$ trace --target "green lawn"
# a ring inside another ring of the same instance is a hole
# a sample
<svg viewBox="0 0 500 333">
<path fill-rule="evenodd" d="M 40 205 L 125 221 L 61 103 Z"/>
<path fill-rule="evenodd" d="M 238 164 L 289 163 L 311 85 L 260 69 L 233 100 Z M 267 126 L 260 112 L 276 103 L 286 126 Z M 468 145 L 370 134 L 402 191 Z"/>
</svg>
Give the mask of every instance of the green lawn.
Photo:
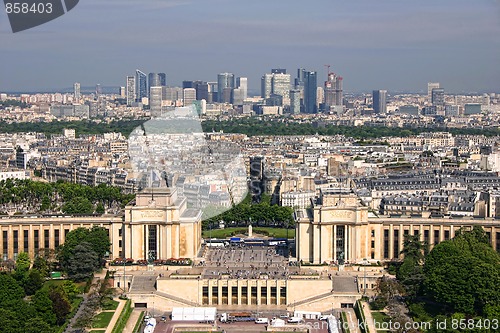
<svg viewBox="0 0 500 333">
<path fill-rule="evenodd" d="M 236 235 L 241 234 L 246 235 L 248 232 L 248 228 L 237 227 L 231 228 L 208 230 L 203 231 L 203 238 L 227 238 Z M 287 229 L 281 228 L 257 227 L 253 227 L 253 234 L 261 234 L 265 236 L 280 238 L 287 238 Z M 295 229 L 288 229 L 288 238 L 295 238 Z"/>
<path fill-rule="evenodd" d="M 103 310 L 116 310 L 118 306 L 119 302 L 114 300 L 108 300 L 104 306 L 103 305 Z"/>
<path fill-rule="evenodd" d="M 91 330 L 90 333 L 104 333 L 107 331 L 105 330 Z"/>
<path fill-rule="evenodd" d="M 49 288 L 51 286 L 63 285 L 65 281 L 66 280 L 57 279 L 59 280 L 48 280 L 44 283 L 44 287 L 47 288 Z"/>
<path fill-rule="evenodd" d="M 114 313 L 115 312 L 101 312 L 101 313 L 95 316 L 93 320 L 92 327 L 95 328 L 107 328 L 112 317 L 113 317 Z"/>
<path fill-rule="evenodd" d="M 376 312 L 371 312 L 373 319 L 375 323 L 375 327 L 379 328 L 383 328 L 382 323 L 387 322 L 391 321 L 390 320 L 389 316 L 382 312 L 378 312 L 374 311 Z M 387 332 L 386 330 L 382 330 L 380 329 L 376 331 L 379 332 Z"/>
</svg>

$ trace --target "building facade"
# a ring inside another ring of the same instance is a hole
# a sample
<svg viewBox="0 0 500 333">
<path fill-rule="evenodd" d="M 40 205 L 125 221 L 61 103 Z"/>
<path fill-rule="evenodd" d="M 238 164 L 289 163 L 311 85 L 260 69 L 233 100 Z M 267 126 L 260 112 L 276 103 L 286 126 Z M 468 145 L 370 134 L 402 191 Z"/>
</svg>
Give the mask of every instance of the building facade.
<svg viewBox="0 0 500 333">
<path fill-rule="evenodd" d="M 96 226 L 102 227 L 108 230 L 111 243 L 109 258 L 132 258 L 136 260 L 150 260 L 174 258 L 188 258 L 192 259 L 197 256 L 201 246 L 201 211 L 194 209 L 188 209 L 186 199 L 177 195 L 177 188 L 154 188 L 138 194 L 133 204 L 125 208 L 125 216 L 100 217 L 96 216 L 77 217 L 65 216 L 39 216 L 7 217 L 0 218 L 0 251 L 4 260 L 11 259 L 15 260 L 20 252 L 25 252 L 29 254 L 30 258 L 34 258 L 40 249 L 55 249 L 64 243 L 66 235 L 71 231 L 80 227 L 89 228 Z"/>
<path fill-rule="evenodd" d="M 493 248 L 500 252 L 500 220 L 491 218 L 476 219 L 472 217 L 440 218 L 401 216 L 369 216 L 367 207 L 363 205 L 357 196 L 353 194 L 324 191 L 311 209 L 296 210 L 296 248 L 297 260 L 309 263 L 318 264 L 335 262 L 340 263 L 359 263 L 368 260 L 373 262 L 397 260 L 402 258 L 401 252 L 405 235 L 419 235 L 420 240 L 426 244 L 432 249 L 436 244 L 453 238 L 459 229 L 471 229 L 475 226 L 481 226 L 485 231 Z"/>
</svg>

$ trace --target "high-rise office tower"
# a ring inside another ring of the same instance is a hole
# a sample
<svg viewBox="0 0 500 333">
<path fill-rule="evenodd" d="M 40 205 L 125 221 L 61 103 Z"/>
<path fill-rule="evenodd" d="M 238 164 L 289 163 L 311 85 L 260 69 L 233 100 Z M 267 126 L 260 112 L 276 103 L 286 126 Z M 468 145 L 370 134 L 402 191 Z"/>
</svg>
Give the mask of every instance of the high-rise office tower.
<svg viewBox="0 0 500 333">
<path fill-rule="evenodd" d="M 190 88 L 195 88 L 196 84 L 197 81 L 188 80 L 184 80 L 182 83 L 182 87 L 183 89 Z"/>
<path fill-rule="evenodd" d="M 74 84 L 74 101 L 78 103 L 80 101 L 81 95 L 81 89 L 80 84 L 81 83 L 77 82 L 75 83 Z"/>
<path fill-rule="evenodd" d="M 297 89 L 292 89 L 294 90 L 290 90 L 290 113 L 295 114 L 299 114 L 301 109 L 301 91 Z"/>
<path fill-rule="evenodd" d="M 183 105 L 186 106 L 192 105 L 195 100 L 196 102 L 196 89 L 194 88 L 184 88 L 183 91 Z"/>
<path fill-rule="evenodd" d="M 272 92 L 272 82 L 273 74 L 269 74 L 265 73 L 261 78 L 261 97 L 265 99 L 270 97 L 270 96 Z"/>
<path fill-rule="evenodd" d="M 237 88 L 241 89 L 241 97 L 244 101 L 248 96 L 248 79 L 245 77 L 238 77 L 236 81 Z"/>
<path fill-rule="evenodd" d="M 224 102 L 228 103 L 227 98 L 225 102 L 224 100 L 224 96 L 228 97 L 227 96 L 227 91 L 225 94 L 223 90 L 228 88 L 232 90 L 235 86 L 235 81 L 234 74 L 225 72 L 227 73 L 222 73 L 218 74 L 217 86 L 218 96 L 218 101 L 220 102 Z M 230 97 L 229 100 L 230 102 Z"/>
<path fill-rule="evenodd" d="M 440 83 L 436 82 L 428 82 L 427 87 L 428 85 L 428 96 L 427 94 L 428 103 L 431 103 L 432 101 L 432 90 L 436 88 L 440 88 Z"/>
<path fill-rule="evenodd" d="M 160 86 L 166 86 L 167 82 L 166 78 L 166 74 L 164 73 L 158 73 L 159 78 L 160 82 Z"/>
<path fill-rule="evenodd" d="M 433 88 L 431 92 L 431 102 L 433 106 L 442 107 L 445 105 L 445 101 L 444 99 L 445 93 L 444 88 Z"/>
<path fill-rule="evenodd" d="M 147 83 L 147 77 L 145 73 L 137 69 L 135 74 L 136 86 L 136 100 L 137 102 L 141 102 L 143 97 L 147 97 L 148 96 Z"/>
<path fill-rule="evenodd" d="M 220 102 L 225 103 L 232 103 L 232 97 L 234 88 L 226 87 L 228 88 L 224 88 L 222 92 L 222 95 L 219 95 L 219 98 L 221 98 Z"/>
<path fill-rule="evenodd" d="M 304 84 L 304 112 L 311 114 L 317 112 L 316 104 L 317 100 L 317 71 L 304 71 L 304 76 L 303 80 Z"/>
<path fill-rule="evenodd" d="M 126 98 L 126 88 L 124 86 L 120 86 L 119 90 L 119 94 L 121 98 Z"/>
<path fill-rule="evenodd" d="M 290 89 L 290 85 L 291 77 L 289 74 L 277 73 L 276 74 L 272 74 L 272 78 L 271 93 L 274 95 L 278 95 L 282 97 L 283 99 L 283 105 L 290 105 L 290 94 L 289 96 Z"/>
<path fill-rule="evenodd" d="M 334 106 L 341 106 L 343 103 L 343 78 L 334 73 L 328 73 L 328 78 L 325 82 L 324 92 L 325 96 L 325 111 L 329 111 Z"/>
<path fill-rule="evenodd" d="M 127 106 L 131 106 L 134 101 L 135 101 L 136 97 L 136 83 L 135 76 L 127 76 L 126 79 L 126 94 Z"/>
<path fill-rule="evenodd" d="M 200 100 L 199 101 L 203 100 L 208 101 L 209 99 L 209 86 L 207 82 L 197 81 L 196 86 L 195 84 L 196 94 L 196 100 Z"/>
<path fill-rule="evenodd" d="M 162 86 L 151 86 L 150 88 L 150 92 L 149 103 L 151 115 L 153 117 L 157 117 L 161 116 L 162 93 Z"/>
<path fill-rule="evenodd" d="M 286 69 L 278 68 L 274 68 L 276 69 L 271 69 L 271 73 L 274 74 L 286 74 Z"/>
<path fill-rule="evenodd" d="M 96 84 L 95 93 L 97 98 L 101 97 L 99 96 L 102 95 L 102 88 L 100 84 Z"/>
<path fill-rule="evenodd" d="M 295 88 L 298 89 L 302 89 L 301 87 L 305 86 L 304 85 L 304 78 L 306 70 L 303 68 L 299 68 L 297 71 L 297 76 L 295 79 Z"/>
<path fill-rule="evenodd" d="M 324 88 L 320 86 L 318 86 L 317 89 L 317 95 L 316 93 L 317 99 L 316 101 L 317 107 L 318 112 L 320 109 L 321 104 L 325 103 L 324 102 Z"/>
<path fill-rule="evenodd" d="M 218 101 L 218 83 L 216 82 L 207 82 L 208 88 L 208 97 L 207 101 L 208 103 L 212 103 Z"/>
<path fill-rule="evenodd" d="M 387 91 L 385 90 L 375 90 L 372 92 L 373 104 L 373 109 L 375 113 L 386 113 L 387 109 L 387 104 L 386 100 L 387 96 Z"/>
<path fill-rule="evenodd" d="M 243 89 L 241 88 L 234 88 L 232 91 L 232 99 L 231 103 L 234 105 L 239 105 L 237 106 L 243 105 L 244 98 L 243 97 Z"/>
<path fill-rule="evenodd" d="M 148 90 L 150 86 L 151 87 L 166 86 L 166 74 L 164 73 L 149 73 L 148 76 Z"/>
<path fill-rule="evenodd" d="M 162 98 L 163 100 L 167 100 L 173 102 L 180 100 L 183 98 L 183 89 L 179 87 L 162 87 Z"/>
</svg>

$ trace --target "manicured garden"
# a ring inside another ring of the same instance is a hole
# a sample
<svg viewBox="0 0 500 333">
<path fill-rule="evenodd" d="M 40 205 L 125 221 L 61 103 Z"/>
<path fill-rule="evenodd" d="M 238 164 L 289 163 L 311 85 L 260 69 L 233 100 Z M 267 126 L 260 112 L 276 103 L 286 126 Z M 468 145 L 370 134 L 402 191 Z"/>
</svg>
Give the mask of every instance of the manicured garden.
<svg viewBox="0 0 500 333">
<path fill-rule="evenodd" d="M 295 237 L 295 229 L 288 229 L 288 233 L 286 228 L 257 227 L 253 227 L 252 232 L 254 234 L 277 238 L 293 238 Z M 207 230 L 203 231 L 203 238 L 226 238 L 231 237 L 237 235 L 248 235 L 248 228 L 236 227 L 234 228 L 217 229 L 211 230 Z"/>
<path fill-rule="evenodd" d="M 114 314 L 114 312 L 109 311 L 111 312 L 102 312 L 96 315 L 93 320 L 92 327 L 95 328 L 107 328 Z"/>
</svg>

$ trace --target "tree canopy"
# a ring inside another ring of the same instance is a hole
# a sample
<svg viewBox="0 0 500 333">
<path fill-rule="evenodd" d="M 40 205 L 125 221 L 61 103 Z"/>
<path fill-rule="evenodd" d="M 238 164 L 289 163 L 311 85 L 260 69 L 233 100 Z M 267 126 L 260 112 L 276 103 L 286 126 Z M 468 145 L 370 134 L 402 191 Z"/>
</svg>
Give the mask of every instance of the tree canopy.
<svg viewBox="0 0 500 333">
<path fill-rule="evenodd" d="M 90 229 L 84 228 L 78 228 L 69 232 L 66 237 L 65 243 L 60 247 L 58 256 L 61 266 L 68 274 L 72 278 L 79 281 L 84 280 L 90 276 L 101 264 L 104 257 L 109 250 L 111 245 L 106 228 L 95 226 Z"/>
<path fill-rule="evenodd" d="M 425 279 L 424 286 L 427 296 L 431 297 L 434 301 L 442 304 L 451 312 L 459 312 L 467 314 L 487 315 L 487 311 L 493 311 L 492 306 L 500 309 L 500 255 L 493 250 L 483 229 L 476 226 L 472 231 L 458 231 L 454 239 L 437 244 L 427 257 L 424 266 Z"/>
<path fill-rule="evenodd" d="M 107 209 L 119 210 L 134 198 L 134 194 L 125 194 L 119 188 L 102 184 L 95 187 L 59 181 L 54 183 L 48 183 L 30 180 L 10 179 L 0 181 L 0 214 L 6 214 L 6 210 L 10 209 L 15 205 L 20 213 L 41 213 L 48 214 L 64 212 L 66 214 L 102 214 Z"/>
<path fill-rule="evenodd" d="M 262 195 L 262 200 L 258 203 L 251 203 L 251 197 L 249 194 L 244 200 L 230 209 L 218 215 L 203 221 L 203 225 L 204 229 L 208 229 L 211 227 L 217 226 L 219 221 L 224 221 L 231 224 L 233 220 L 238 225 L 241 221 L 245 225 L 250 222 L 255 226 L 267 225 L 271 222 L 284 226 L 292 225 L 293 221 L 293 208 L 270 204 L 270 196 L 266 195 Z"/>
</svg>

